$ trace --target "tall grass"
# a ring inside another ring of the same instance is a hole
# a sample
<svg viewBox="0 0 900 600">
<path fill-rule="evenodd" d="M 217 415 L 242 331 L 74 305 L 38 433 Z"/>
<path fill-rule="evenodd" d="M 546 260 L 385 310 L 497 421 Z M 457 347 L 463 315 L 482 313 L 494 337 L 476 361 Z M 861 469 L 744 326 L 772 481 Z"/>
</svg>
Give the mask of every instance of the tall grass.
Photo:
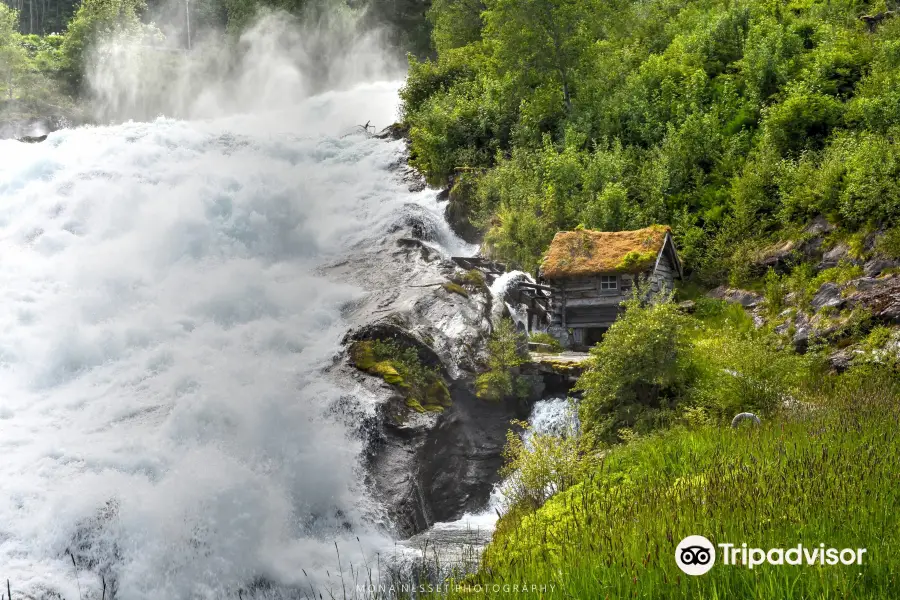
<svg viewBox="0 0 900 600">
<path fill-rule="evenodd" d="M 900 388 L 895 375 L 868 372 L 814 382 L 819 403 L 755 427 L 736 429 L 718 426 L 680 427 L 650 435 L 607 452 L 599 467 L 580 483 L 557 495 L 537 511 L 513 510 L 502 519 L 479 573 L 458 590 L 451 585 L 445 597 L 496 597 L 496 586 L 510 583 L 548 585 L 544 598 L 896 598 L 900 587 L 900 433 Z M 719 563 L 701 577 L 683 575 L 675 563 L 674 554 L 678 541 L 691 534 L 704 535 L 715 544 L 728 542 L 762 548 L 818 547 L 867 548 L 862 566 L 729 566 Z"/>
</svg>

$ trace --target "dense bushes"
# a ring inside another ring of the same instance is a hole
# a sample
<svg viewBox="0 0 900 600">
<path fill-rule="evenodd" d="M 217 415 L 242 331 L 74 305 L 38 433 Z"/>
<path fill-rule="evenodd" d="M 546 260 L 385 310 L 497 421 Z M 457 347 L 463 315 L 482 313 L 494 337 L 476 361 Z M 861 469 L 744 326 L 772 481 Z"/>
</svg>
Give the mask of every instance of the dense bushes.
<svg viewBox="0 0 900 600">
<path fill-rule="evenodd" d="M 643 304 L 634 298 L 627 303 L 627 311 L 607 332 L 602 342 L 593 349 L 590 366 L 578 382 L 578 388 L 584 392 L 579 409 L 584 430 L 598 442 L 617 442 L 625 429 L 626 435 L 643 434 L 687 420 L 726 423 L 738 412 L 751 411 L 766 415 L 776 413 L 784 404 L 800 399 L 803 384 L 815 370 L 817 359 L 775 349 L 765 335 L 729 318 L 726 305 L 717 301 L 703 300 L 703 321 L 683 315 L 671 301 Z"/>
<path fill-rule="evenodd" d="M 580 414 L 585 431 L 607 441 L 614 441 L 619 430 L 625 428 L 649 431 L 673 419 L 686 387 L 692 383 L 694 375 L 689 355 L 688 321 L 670 301 L 644 306 L 636 299 L 631 299 L 624 315 L 608 330 L 602 342 L 592 349 L 592 363 L 578 383 L 578 388 L 584 391 Z"/>
<path fill-rule="evenodd" d="M 477 176 L 470 218 L 487 232 L 488 248 L 497 256 L 530 269 L 537 265 L 555 230 L 583 226 L 604 229 L 634 228 L 654 222 L 670 222 L 689 265 L 708 281 L 739 280 L 749 246 L 771 241 L 822 213 L 849 232 L 900 221 L 897 183 L 900 154 L 896 142 L 900 119 L 896 74 L 900 63 L 900 21 L 887 19 L 870 32 L 857 17 L 879 7 L 846 1 L 794 3 L 789 10 L 756 0 L 613 2 L 536 0 L 525 4 L 485 0 L 479 31 L 469 11 L 465 20 L 452 21 L 450 16 L 481 7 L 466 0 L 443 0 L 432 7 L 438 58 L 413 64 L 403 96 L 405 122 L 410 126 L 414 162 L 437 184 L 463 171 Z"/>
</svg>

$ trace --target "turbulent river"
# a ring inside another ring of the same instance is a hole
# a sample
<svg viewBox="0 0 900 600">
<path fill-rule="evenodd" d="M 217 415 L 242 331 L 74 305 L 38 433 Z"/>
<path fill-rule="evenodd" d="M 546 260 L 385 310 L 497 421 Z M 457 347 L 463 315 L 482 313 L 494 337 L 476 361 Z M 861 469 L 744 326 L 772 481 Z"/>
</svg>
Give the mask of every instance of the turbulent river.
<svg viewBox="0 0 900 600">
<path fill-rule="evenodd" d="M 333 413 L 341 398 L 355 393 L 321 377 L 321 369 L 332 362 L 346 327 L 341 310 L 361 294 L 359 288 L 326 280 L 316 269 L 381 236 L 404 204 L 417 203 L 436 214 L 435 192 L 413 193 L 390 171 L 403 152 L 403 143 L 367 138 L 353 124 L 370 119 L 381 126 L 396 120 L 398 83 L 382 83 L 312 97 L 290 111 L 206 121 L 167 120 L 57 131 L 42 145 L 0 140 L 0 483 L 0 578 L 9 578 L 15 595 L 58 593 L 65 598 L 101 597 L 104 582 L 122 599 L 247 597 L 274 582 L 264 593 L 271 598 L 334 581 L 393 543 L 363 485 L 359 464 L 360 443 Z"/>
</svg>

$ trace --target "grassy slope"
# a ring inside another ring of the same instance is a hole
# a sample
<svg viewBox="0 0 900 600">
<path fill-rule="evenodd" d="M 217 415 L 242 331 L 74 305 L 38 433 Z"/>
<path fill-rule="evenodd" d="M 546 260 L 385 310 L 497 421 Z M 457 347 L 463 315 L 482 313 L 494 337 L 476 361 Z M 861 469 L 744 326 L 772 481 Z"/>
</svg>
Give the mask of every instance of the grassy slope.
<svg viewBox="0 0 900 600">
<path fill-rule="evenodd" d="M 755 429 L 734 430 L 715 426 L 670 429 L 610 451 L 600 468 L 586 480 L 554 498 L 534 513 L 511 513 L 501 522 L 477 581 L 554 583 L 557 590 L 546 597 L 600 598 L 893 598 L 900 583 L 900 564 L 895 555 L 900 543 L 900 519 L 894 510 L 900 500 L 898 453 L 900 449 L 898 383 L 872 377 L 856 377 L 829 381 L 818 392 L 824 405 L 802 415 L 786 416 Z M 727 542 L 765 548 L 820 545 L 869 549 L 862 566 L 761 566 L 754 569 L 718 565 L 704 577 L 687 577 L 676 566 L 673 552 L 679 540 L 690 534 L 702 534 L 716 543 Z"/>
</svg>

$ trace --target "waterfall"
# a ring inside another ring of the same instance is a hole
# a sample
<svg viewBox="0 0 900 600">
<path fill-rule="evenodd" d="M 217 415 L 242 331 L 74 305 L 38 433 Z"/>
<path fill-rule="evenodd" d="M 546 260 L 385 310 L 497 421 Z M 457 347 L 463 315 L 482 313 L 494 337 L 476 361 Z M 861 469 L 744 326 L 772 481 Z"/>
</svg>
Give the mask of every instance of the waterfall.
<svg viewBox="0 0 900 600">
<path fill-rule="evenodd" d="M 335 544 L 339 544 L 344 570 L 392 544 L 363 483 L 359 459 L 363 443 L 335 409 L 350 398 L 361 415 L 372 409 L 353 384 L 325 377 L 347 328 L 342 311 L 363 294 L 353 284 L 330 282 L 319 269 L 376 243 L 409 205 L 417 205 L 443 223 L 433 191 L 413 192 L 390 171 L 403 157 L 403 143 L 345 135 L 350 107 L 364 107 L 374 122 L 387 124 L 396 117 L 398 82 L 371 84 L 311 98 L 281 112 L 191 122 L 168 119 L 56 131 L 42 145 L 0 140 L 0 282 L 4 291 L 0 313 L 0 566 L 15 590 L 53 590 L 64 597 L 100 597 L 104 580 L 124 599 L 251 597 L 253 581 L 264 581 L 266 598 L 312 583 L 333 585 L 338 573 Z M 447 244 L 460 243 L 444 230 Z"/>
<path fill-rule="evenodd" d="M 526 307 L 522 304 L 511 302 L 509 298 L 509 290 L 522 280 L 534 283 L 530 275 L 522 271 L 515 270 L 504 273 L 491 284 L 490 289 L 493 301 L 492 319 L 495 323 L 504 316 L 504 307 L 518 330 L 526 333 L 530 332 Z"/>
</svg>

